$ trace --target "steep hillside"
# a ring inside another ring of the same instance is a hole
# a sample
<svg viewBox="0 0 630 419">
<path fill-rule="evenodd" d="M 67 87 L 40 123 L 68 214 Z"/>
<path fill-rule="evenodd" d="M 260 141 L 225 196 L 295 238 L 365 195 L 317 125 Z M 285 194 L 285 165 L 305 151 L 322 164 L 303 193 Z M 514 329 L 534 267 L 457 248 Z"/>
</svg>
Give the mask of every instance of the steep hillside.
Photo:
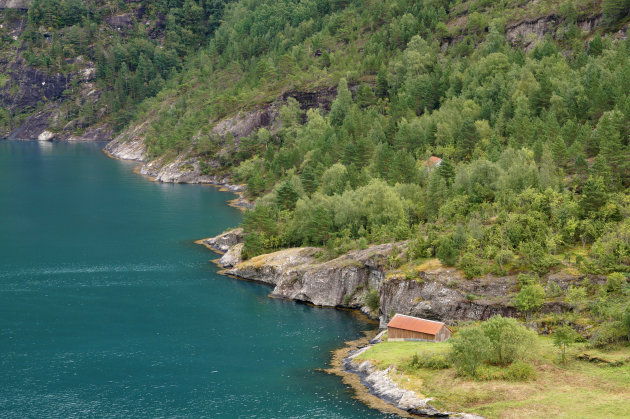
<svg viewBox="0 0 630 419">
<path fill-rule="evenodd" d="M 376 244 L 409 239 L 408 250 L 391 262 L 406 280 L 417 278 L 423 264 L 437 257 L 444 266 L 455 266 L 468 278 L 519 276 L 511 291 L 510 303 L 529 316 L 551 301 L 565 301 L 573 314 L 557 316 L 555 322 L 571 322 L 578 328 L 612 318 L 590 335 L 601 343 L 625 339 L 624 313 L 628 313 L 627 274 L 629 270 L 630 158 L 628 141 L 630 114 L 630 59 L 623 2 L 377 2 L 327 3 L 326 14 L 316 13 L 316 2 L 232 4 L 209 47 L 195 56 L 174 84 L 143 105 L 138 121 L 109 146 L 111 151 L 142 145 L 142 154 L 161 180 L 182 180 L 204 176 L 227 176 L 248 185 L 247 195 L 258 202 L 245 216 L 243 254 L 246 258 L 292 246 L 321 246 L 324 259 Z M 282 12 L 293 18 L 288 26 L 255 26 Z M 568 279 L 562 287 L 545 285 L 549 274 Z M 593 283 L 584 275 L 609 275 L 608 281 Z M 470 293 L 470 301 L 485 297 Z M 334 93 L 335 101 L 320 100 Z"/>
<path fill-rule="evenodd" d="M 33 0 L 29 1 L 6 1 L 0 5 L 0 58 L 0 135 L 21 139 L 35 138 L 60 140 L 67 139 L 109 139 L 133 117 L 136 106 L 146 98 L 154 96 L 181 67 L 188 54 L 207 43 L 222 16 L 225 1 L 207 1 L 198 3 L 189 1 L 132 1 L 120 2 L 101 0 L 78 1 L 74 0 Z"/>
<path fill-rule="evenodd" d="M 423 265 L 437 259 L 446 267 L 455 267 L 467 278 L 520 278 L 514 285 L 514 306 L 529 317 L 553 298 L 571 305 L 570 315 L 554 318 L 556 323 L 569 322 L 577 328 L 602 323 L 591 337 L 601 343 L 627 340 L 630 308 L 627 275 L 630 271 L 630 43 L 626 39 L 630 3 L 625 0 L 536 1 L 362 0 L 274 0 L 219 2 L 207 1 L 110 3 L 42 0 L 33 3 L 25 21 L 16 18 L 15 54 L 42 76 L 70 80 L 56 104 L 50 132 L 83 132 L 100 123 L 121 134 L 107 147 L 111 155 L 145 161 L 142 171 L 162 181 L 247 184 L 246 195 L 257 205 L 245 215 L 243 253 L 245 259 L 291 247 L 310 246 L 322 248 L 322 261 L 384 243 L 408 241 L 407 251 L 393 258 L 390 265 L 409 281 L 419 277 Z M 92 64 L 95 90 L 85 89 L 77 76 Z M 545 288 L 550 274 L 574 279 L 565 287 Z M 5 76 L 5 89 L 21 91 L 16 76 Z M 592 275 L 607 277 L 605 283 L 591 281 Z M 48 112 L 45 104 L 30 111 Z"/>
</svg>

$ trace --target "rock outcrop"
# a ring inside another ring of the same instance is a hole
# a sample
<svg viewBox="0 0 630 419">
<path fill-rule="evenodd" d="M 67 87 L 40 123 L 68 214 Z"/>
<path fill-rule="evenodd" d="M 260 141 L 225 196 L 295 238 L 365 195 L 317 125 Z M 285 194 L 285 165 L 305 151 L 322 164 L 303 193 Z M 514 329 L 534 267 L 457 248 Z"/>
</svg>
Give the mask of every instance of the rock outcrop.
<svg viewBox="0 0 630 419">
<path fill-rule="evenodd" d="M 357 362 L 355 358 L 371 347 L 367 346 L 351 352 L 343 361 L 343 366 L 346 371 L 356 374 L 360 377 L 362 384 L 374 395 L 397 408 L 412 414 L 424 417 L 434 417 L 468 419 L 483 419 L 483 417 L 476 415 L 464 413 L 442 412 L 430 406 L 431 398 L 425 398 L 420 396 L 413 391 L 402 388 L 395 383 L 390 377 L 393 367 L 380 370 L 371 365 L 369 361 Z"/>
<path fill-rule="evenodd" d="M 108 127 L 101 124 L 90 126 L 80 117 L 61 123 L 64 119 L 62 105 L 67 99 L 64 93 L 71 88 L 75 89 L 73 100 L 80 106 L 96 103 L 101 93 L 94 81 L 94 63 L 82 56 L 66 60 L 76 67 L 76 71 L 65 74 L 53 72 L 31 66 L 23 55 L 24 46 L 18 42 L 14 44 L 6 44 L 2 49 L 0 60 L 0 73 L 3 77 L 0 83 L 0 107 L 11 113 L 21 123 L 6 128 L 0 132 L 0 136 L 18 140 L 27 140 L 40 139 L 40 135 L 47 137 L 54 135 L 47 140 L 60 141 L 110 141 L 113 134 Z M 10 19 L 3 20 L 1 26 L 7 35 L 18 41 L 26 26 L 27 14 L 23 11 L 17 13 Z M 12 0 L 4 1 L 0 0 L 0 8 L 26 9 L 29 2 Z M 77 135 L 83 130 L 83 134 Z"/>
<path fill-rule="evenodd" d="M 557 38 L 558 30 L 565 21 L 560 16 L 551 14 L 553 15 L 542 16 L 534 19 L 522 21 L 507 27 L 505 36 L 508 43 L 514 46 L 519 46 L 527 50 L 531 49 L 537 42 L 542 41 L 548 33 Z M 595 15 L 579 21 L 577 23 L 578 28 L 585 32 L 591 32 L 602 23 L 602 15 Z"/>
<path fill-rule="evenodd" d="M 467 280 L 456 270 L 439 267 L 421 272 L 418 278 L 408 279 L 399 275 L 388 275 L 388 257 L 404 253 L 406 242 L 373 246 L 363 250 L 355 250 L 332 260 L 320 261 L 321 249 L 309 247 L 289 249 L 259 256 L 239 263 L 236 255 L 240 256 L 241 248 L 235 249 L 226 259 L 218 261 L 228 275 L 273 285 L 272 296 L 306 302 L 321 306 L 353 308 L 361 310 L 373 318 L 379 318 L 383 328 L 394 312 L 445 321 L 451 323 L 467 320 L 482 320 L 497 314 L 514 317 L 517 313 L 507 297 L 514 288 L 516 279 L 509 277 L 497 279 L 487 278 L 476 280 Z M 370 290 L 378 290 L 380 305 L 378 311 L 371 310 L 365 303 L 366 296 Z M 225 253 L 226 240 L 221 236 L 206 241 L 210 246 Z M 484 297 L 471 298 L 473 291 Z M 228 232 L 230 243 L 236 238 Z M 225 243 L 221 247 L 216 243 Z"/>
<path fill-rule="evenodd" d="M 232 230 L 227 231 L 215 237 L 206 239 L 203 242 L 209 247 L 219 252 L 224 253 L 228 252 L 231 248 L 242 242 L 243 234 L 243 228 L 237 228 Z"/>
<path fill-rule="evenodd" d="M 31 1 L 32 0 L 0 0 L 0 9 L 17 9 L 26 10 L 30 7 Z"/>
<path fill-rule="evenodd" d="M 229 268 L 235 266 L 243 261 L 242 256 L 244 245 L 243 243 L 239 243 L 230 248 L 224 255 L 220 258 L 219 263 L 222 267 Z"/>
<path fill-rule="evenodd" d="M 378 313 L 370 311 L 364 304 L 366 294 L 373 289 L 379 290 L 385 281 L 383 265 L 389 255 L 396 251 L 401 243 L 374 246 L 364 250 L 354 251 L 332 260 L 322 262 L 317 259 L 322 249 L 309 247 L 289 249 L 256 257 L 238 264 L 226 271 L 229 275 L 274 285 L 273 296 L 311 303 L 319 306 L 361 308 L 375 317 Z"/>
<path fill-rule="evenodd" d="M 410 277 L 391 267 L 390 260 L 404 257 L 407 242 L 403 242 L 375 245 L 363 250 L 354 250 L 331 260 L 322 260 L 323 250 L 315 247 L 292 248 L 258 256 L 245 261 L 241 261 L 243 230 L 237 229 L 203 241 L 207 246 L 226 255 L 217 262 L 225 269 L 223 273 L 240 278 L 261 282 L 273 286 L 272 296 L 310 303 L 320 306 L 358 309 L 373 318 L 380 320 L 380 324 L 383 328 L 394 314 L 398 313 L 442 321 L 452 324 L 464 321 L 484 320 L 496 315 L 514 317 L 520 314 L 511 302 L 518 287 L 516 275 L 500 277 L 489 275 L 468 280 L 456 269 L 442 267 L 437 260 Z M 551 274 L 546 277 L 547 287 L 565 289 L 585 278 L 562 274 Z M 564 301 L 547 301 L 541 309 L 544 313 L 560 313 L 571 309 Z M 377 291 L 379 298 L 378 311 L 366 305 L 366 294 Z M 601 282 L 601 278 L 593 276 L 590 281 Z"/>
</svg>

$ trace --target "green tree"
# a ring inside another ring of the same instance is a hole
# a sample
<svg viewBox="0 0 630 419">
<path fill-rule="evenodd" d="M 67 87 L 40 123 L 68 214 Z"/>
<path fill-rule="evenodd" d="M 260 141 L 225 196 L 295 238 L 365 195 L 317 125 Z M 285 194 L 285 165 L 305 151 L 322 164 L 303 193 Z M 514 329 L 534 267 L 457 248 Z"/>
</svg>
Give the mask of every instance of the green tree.
<svg viewBox="0 0 630 419">
<path fill-rule="evenodd" d="M 459 259 L 459 251 L 456 247 L 451 236 L 447 236 L 441 240 L 436 252 L 436 255 L 442 264 L 446 266 L 455 266 Z"/>
<path fill-rule="evenodd" d="M 520 292 L 515 297 L 513 302 L 517 309 L 525 314 L 528 320 L 531 314 L 539 309 L 543 305 L 545 298 L 545 290 L 540 284 L 536 283 L 537 284 L 529 284 L 521 288 Z"/>
<path fill-rule="evenodd" d="M 584 215 L 588 216 L 593 215 L 607 202 L 607 193 L 604 184 L 603 178 L 599 176 L 596 177 L 590 176 L 589 177 L 582 187 L 582 196 L 579 202 L 579 205 Z"/>
<path fill-rule="evenodd" d="M 329 118 L 332 125 L 337 126 L 341 126 L 352 105 L 352 93 L 349 91 L 346 79 L 342 78 L 339 82 L 337 89 L 337 98 L 332 102 Z"/>
<path fill-rule="evenodd" d="M 561 353 L 561 359 L 563 363 L 566 363 L 566 347 L 570 345 L 575 342 L 576 338 L 576 333 L 573 328 L 565 325 L 557 328 L 553 335 L 553 339 L 554 345 L 560 349 Z"/>
<path fill-rule="evenodd" d="M 309 165 L 304 167 L 301 176 L 302 186 L 307 194 L 311 194 L 315 192 L 318 186 L 317 174 L 313 168 Z"/>
<path fill-rule="evenodd" d="M 490 340 L 479 327 L 470 327 L 460 330 L 451 340 L 452 349 L 451 350 L 451 355 L 457 370 L 460 375 L 465 375 L 476 378 L 479 369 L 487 359 L 489 355 L 491 346 Z"/>
<path fill-rule="evenodd" d="M 439 167 L 439 173 L 445 181 L 447 186 L 451 185 L 455 177 L 455 171 L 453 166 L 449 159 L 444 158 Z"/>
<path fill-rule="evenodd" d="M 290 181 L 285 181 L 277 190 L 277 194 L 276 205 L 283 209 L 293 210 L 299 196 L 293 185 Z"/>
<path fill-rule="evenodd" d="M 504 317 L 497 315 L 482 323 L 480 327 L 484 334 L 488 339 L 490 343 L 490 351 L 488 355 L 488 361 L 496 365 L 506 366 L 524 357 L 527 352 L 532 351 L 535 343 L 535 332 L 529 330 L 520 324 L 516 319 Z"/>
<path fill-rule="evenodd" d="M 345 166 L 339 163 L 336 163 L 330 167 L 324 172 L 322 176 L 321 183 L 322 192 L 327 195 L 340 194 L 344 191 L 347 180 L 348 182 L 347 176 L 348 172 Z"/>
</svg>

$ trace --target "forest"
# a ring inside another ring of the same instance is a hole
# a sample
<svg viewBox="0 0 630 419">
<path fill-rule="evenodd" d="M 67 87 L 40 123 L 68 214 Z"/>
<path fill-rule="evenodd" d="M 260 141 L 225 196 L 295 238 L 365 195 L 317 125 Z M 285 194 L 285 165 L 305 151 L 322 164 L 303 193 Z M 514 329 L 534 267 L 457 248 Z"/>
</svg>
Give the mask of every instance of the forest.
<svg viewBox="0 0 630 419">
<path fill-rule="evenodd" d="M 172 159 L 183 152 L 197 157 L 206 173 L 229 174 L 237 182 L 247 184 L 247 196 L 257 204 L 244 217 L 246 257 L 294 246 L 322 246 L 324 259 L 373 244 L 409 241 L 405 259 L 393 261 L 412 279 L 418 265 L 431 258 L 461 270 L 468 277 L 519 274 L 520 289 L 515 304 L 524 313 L 532 312 L 547 298 L 563 299 L 576 308 L 574 313 L 596 323 L 607 319 L 595 338 L 602 344 L 628 339 L 630 334 L 630 192 L 630 42 L 618 32 L 627 24 L 630 1 L 406 0 L 143 1 L 134 11 L 139 21 L 121 33 L 104 32 L 98 22 L 113 8 L 128 9 L 126 2 L 58 0 L 34 0 L 24 36 L 31 65 L 65 72 L 72 64 L 66 59 L 84 54 L 95 62 L 98 83 L 106 90 L 97 105 L 68 111 L 85 113 L 86 124 L 105 117 L 119 130 L 149 121 L 145 142 L 152 158 Z M 304 109 L 291 98 L 280 108 L 276 129 L 261 128 L 247 137 L 217 136 L 211 133 L 215 122 L 236 112 L 265 106 L 289 90 L 315 91 L 336 86 L 336 96 L 329 109 Z M 585 280 L 554 296 L 542 288 L 540 279 L 551 272 L 608 276 L 605 286 Z M 556 23 L 552 30 L 507 41 L 507 34 L 515 22 L 553 15 Z M 584 22 L 601 15 L 597 25 L 585 29 Z M 154 22 L 151 34 L 140 22 L 144 19 Z"/>
</svg>

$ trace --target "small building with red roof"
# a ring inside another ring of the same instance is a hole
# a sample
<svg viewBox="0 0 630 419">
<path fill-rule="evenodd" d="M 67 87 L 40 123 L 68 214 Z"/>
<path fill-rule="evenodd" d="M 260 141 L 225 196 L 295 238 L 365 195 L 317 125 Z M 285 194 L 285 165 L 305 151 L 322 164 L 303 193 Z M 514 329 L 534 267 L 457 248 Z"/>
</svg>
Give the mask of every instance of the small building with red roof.
<svg viewBox="0 0 630 419">
<path fill-rule="evenodd" d="M 438 157 L 434 156 L 430 156 L 425 162 L 425 164 L 429 170 L 435 167 L 439 167 L 441 165 L 442 161 L 442 159 Z"/>
<path fill-rule="evenodd" d="M 443 342 L 449 339 L 452 333 L 451 329 L 445 324 L 441 322 L 414 317 L 400 314 L 396 314 L 387 325 L 388 329 L 388 341 L 426 341 Z"/>
</svg>

